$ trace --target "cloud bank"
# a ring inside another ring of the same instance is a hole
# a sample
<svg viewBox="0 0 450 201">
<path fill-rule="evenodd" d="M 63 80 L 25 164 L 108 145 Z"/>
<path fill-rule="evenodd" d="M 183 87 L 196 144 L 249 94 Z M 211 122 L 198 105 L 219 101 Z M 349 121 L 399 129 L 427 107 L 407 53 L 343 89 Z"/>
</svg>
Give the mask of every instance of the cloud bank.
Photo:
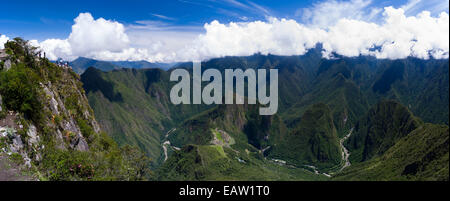
<svg viewBox="0 0 450 201">
<path fill-rule="evenodd" d="M 438 59 L 449 57 L 449 15 L 444 12 L 437 17 L 431 17 L 430 12 L 424 11 L 416 16 L 406 17 L 403 9 L 396 9 L 392 7 L 385 7 L 383 14 L 383 22 L 379 24 L 352 19 L 342 18 L 333 25 L 325 28 L 318 28 L 302 24 L 292 20 L 272 18 L 265 22 L 260 21 L 245 23 L 236 23 L 222 24 L 217 21 L 210 22 L 204 26 L 206 33 L 201 35 L 194 41 L 193 45 L 178 54 L 179 58 L 183 60 L 228 56 L 241 56 L 250 55 L 255 53 L 283 55 L 302 55 L 319 43 L 323 45 L 323 56 L 329 58 L 335 53 L 350 57 L 362 55 L 370 55 L 379 58 L 398 59 L 410 56 L 425 59 L 432 57 Z"/>
<path fill-rule="evenodd" d="M 362 9 L 367 9 L 367 3 L 359 0 L 354 0 L 343 6 L 344 10 L 333 11 L 329 9 L 336 7 L 342 8 L 333 4 L 334 1 L 328 2 L 327 6 L 303 10 L 304 23 L 289 19 L 269 18 L 265 21 L 221 23 L 216 21 L 204 24 L 204 33 L 180 32 L 154 29 L 144 32 L 135 26 L 126 26 L 118 22 L 101 18 L 94 19 L 90 13 L 81 13 L 74 21 L 71 33 L 67 39 L 48 39 L 40 42 L 32 41 L 45 51 L 50 59 L 62 58 L 72 60 L 80 56 L 103 60 L 146 60 L 152 62 L 165 62 L 203 60 L 216 57 L 231 56 L 244 56 L 256 53 L 283 55 L 301 55 L 320 43 L 323 47 L 323 56 L 330 59 L 334 53 L 346 56 L 372 55 L 378 58 L 397 59 L 411 56 L 423 59 L 435 58 L 440 59 L 449 57 L 449 13 L 443 12 L 434 18 L 428 11 L 424 11 L 414 16 L 407 16 L 404 9 L 409 7 L 399 8 L 387 7 L 382 10 L 372 8 L 369 13 L 358 12 Z M 381 17 L 380 22 L 376 23 L 368 20 L 379 13 Z M 342 15 L 343 11 L 350 9 L 357 10 L 351 15 Z M 1 35 L 0 40 L 0 49 L 8 38 Z M 326 18 L 320 17 L 325 13 L 329 13 Z"/>
</svg>

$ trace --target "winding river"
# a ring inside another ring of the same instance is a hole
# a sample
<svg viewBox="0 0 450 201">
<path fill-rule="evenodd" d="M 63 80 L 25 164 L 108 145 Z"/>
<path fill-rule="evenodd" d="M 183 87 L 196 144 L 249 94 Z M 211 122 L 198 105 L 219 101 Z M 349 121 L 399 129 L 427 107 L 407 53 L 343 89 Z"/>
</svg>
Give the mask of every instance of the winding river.
<svg viewBox="0 0 450 201">
<path fill-rule="evenodd" d="M 345 161 L 343 166 L 341 167 L 340 171 L 341 171 L 345 168 L 350 166 L 351 164 L 349 160 L 349 156 L 350 154 L 346 147 L 344 145 L 345 140 L 346 140 L 350 137 L 352 133 L 354 128 L 351 128 L 348 134 L 341 139 L 340 140 L 340 145 L 342 152 L 342 160 Z"/>
</svg>

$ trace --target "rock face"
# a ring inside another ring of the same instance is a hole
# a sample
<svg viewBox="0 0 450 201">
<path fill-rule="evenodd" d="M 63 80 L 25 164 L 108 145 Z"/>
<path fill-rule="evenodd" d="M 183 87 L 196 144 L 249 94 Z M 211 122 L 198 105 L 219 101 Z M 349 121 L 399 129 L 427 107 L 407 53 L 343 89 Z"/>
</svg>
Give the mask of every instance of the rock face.
<svg viewBox="0 0 450 201">
<path fill-rule="evenodd" d="M 10 61 L 9 56 L 10 55 L 6 54 L 5 50 L 0 50 L 0 62 L 2 62 L 3 63 L 3 67 L 6 71 L 10 69 L 11 67 L 11 59 Z M 0 70 L 1 68 L 2 66 L 0 66 Z"/>
<path fill-rule="evenodd" d="M 19 37 L 5 43 L 6 51 L 10 57 L 13 64 L 9 70 L 5 71 L 3 62 L 0 63 L 0 92 L 2 99 L 2 112 L 0 112 L 0 160 L 2 156 L 10 163 L 22 168 L 27 168 L 26 172 L 43 180 L 53 180 L 57 181 L 70 180 L 141 180 L 150 178 L 148 166 L 151 160 L 132 147 L 122 149 L 105 133 L 101 133 L 85 94 L 80 78 L 69 66 L 55 64 L 44 58 L 39 57 L 40 53 L 27 42 Z M 8 180 L 12 167 L 0 168 L 0 181 L 4 178 Z M 134 162 L 140 162 L 139 166 Z"/>
<path fill-rule="evenodd" d="M 5 66 L 5 70 L 8 71 L 11 67 L 11 62 L 8 58 L 8 60 L 6 60 L 4 64 Z"/>
<path fill-rule="evenodd" d="M 8 155 L 18 154 L 24 159 L 24 163 L 27 167 L 31 167 L 31 160 L 29 156 L 30 151 L 38 154 L 34 155 L 40 159 L 40 154 L 36 152 L 38 151 L 39 136 L 37 136 L 36 129 L 35 125 L 31 125 L 27 133 L 29 138 L 28 139 L 28 143 L 25 143 L 22 137 L 18 132 L 18 131 L 23 129 L 23 125 L 17 124 L 19 114 L 11 111 L 5 116 L 5 118 L 0 120 L 0 140 L 5 141 L 9 144 L 5 145 L 0 150 L 0 154 L 5 153 Z"/>
<path fill-rule="evenodd" d="M 58 122 L 51 122 L 49 126 L 54 126 L 58 130 L 56 133 L 56 137 L 61 143 L 60 148 L 66 148 L 62 142 L 63 136 L 63 132 L 71 136 L 69 147 L 81 151 L 87 151 L 89 148 L 87 143 L 75 119 L 71 116 L 70 111 L 66 109 L 60 95 L 56 89 L 55 91 L 51 82 L 48 82 L 46 85 L 40 84 L 45 94 L 48 103 L 45 107 L 52 113 L 52 118 L 63 116 L 68 117 Z M 87 110 L 83 114 L 87 118 L 92 117 Z M 96 121 L 92 118 L 91 125 L 98 127 Z M 57 125 L 51 125 L 55 123 Z M 98 132 L 98 129 L 95 131 Z"/>
<path fill-rule="evenodd" d="M 8 155 L 17 154 L 21 155 L 24 160 L 26 166 L 31 167 L 31 161 L 40 161 L 42 158 L 41 150 L 45 149 L 43 141 L 42 143 L 44 133 L 49 134 L 53 145 L 59 149 L 66 150 L 89 151 L 89 141 L 97 135 L 101 131 L 94 117 L 92 110 L 89 105 L 80 81 L 78 76 L 69 68 L 63 68 L 47 62 L 42 69 L 47 71 L 34 86 L 36 91 L 37 101 L 40 105 L 40 109 L 32 112 L 39 114 L 39 120 L 31 119 L 19 111 L 13 111 L 9 108 L 5 108 L 7 98 L 6 94 L 0 94 L 0 115 L 0 131 L 0 142 L 7 142 L 0 147 L 0 154 L 5 153 Z M 8 72 L 6 72 L 4 67 L 1 71 L 8 73 L 14 70 L 7 68 Z M 42 65 L 42 63 L 38 63 L 34 65 Z M 53 77 L 49 77 L 53 73 Z"/>
</svg>

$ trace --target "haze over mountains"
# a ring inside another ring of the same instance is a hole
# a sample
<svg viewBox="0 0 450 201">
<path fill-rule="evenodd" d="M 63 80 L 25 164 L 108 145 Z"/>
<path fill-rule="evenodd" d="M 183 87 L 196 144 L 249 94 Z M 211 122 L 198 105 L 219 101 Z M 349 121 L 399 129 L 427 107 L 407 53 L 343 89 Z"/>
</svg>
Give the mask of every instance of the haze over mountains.
<svg viewBox="0 0 450 201">
<path fill-rule="evenodd" d="M 103 71 L 108 71 L 116 69 L 125 68 L 133 68 L 137 69 L 146 68 L 158 68 L 166 70 L 177 64 L 175 63 L 151 63 L 147 61 L 101 61 L 87 58 L 83 57 L 80 57 L 68 63 L 73 69 L 76 73 L 81 74 L 88 68 L 90 67 L 94 67 L 99 69 Z"/>
</svg>

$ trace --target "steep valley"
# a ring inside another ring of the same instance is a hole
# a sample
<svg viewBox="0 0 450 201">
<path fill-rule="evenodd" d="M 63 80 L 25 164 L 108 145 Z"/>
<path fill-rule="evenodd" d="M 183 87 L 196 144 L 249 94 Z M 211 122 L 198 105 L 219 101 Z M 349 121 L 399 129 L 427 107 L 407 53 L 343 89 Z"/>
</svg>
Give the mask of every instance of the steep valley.
<svg viewBox="0 0 450 201">
<path fill-rule="evenodd" d="M 247 57 L 227 57 L 210 60 L 202 63 L 202 69 L 215 68 L 222 72 L 227 68 L 275 68 L 279 69 L 279 113 L 270 117 L 257 115 L 258 105 L 172 105 L 168 93 L 175 82 L 170 82 L 168 78 L 173 69 L 167 71 L 156 69 L 119 69 L 105 72 L 90 68 L 80 76 L 90 104 L 101 127 L 121 145 L 136 145 L 152 159 L 152 166 L 159 180 L 259 180 L 312 180 L 329 178 L 316 172 L 331 174 L 335 178 L 356 179 L 344 176 L 360 165 L 374 161 L 386 154 L 405 138 L 426 123 L 448 128 L 448 84 L 448 60 L 421 60 L 410 58 L 399 60 L 380 60 L 369 57 L 341 57 L 331 60 L 321 58 L 319 49 L 313 49 L 305 55 L 288 57 L 269 55 L 255 55 Z M 385 134 L 362 134 L 363 128 L 376 128 L 380 126 L 385 130 Z M 191 70 L 193 63 L 182 63 L 173 67 Z M 374 139 L 367 148 L 361 148 L 362 139 Z M 342 145 L 349 151 L 348 161 L 343 160 Z M 442 163 L 445 159 L 426 161 L 424 167 L 429 163 Z M 232 139 L 233 143 L 224 142 L 222 138 Z M 448 179 L 448 164 L 446 176 L 433 178 Z M 367 177 L 367 179 L 376 180 L 383 177 Z M 342 141 L 350 132 L 354 132 L 346 140 Z M 430 100 L 435 104 L 422 104 Z M 384 122 L 393 124 L 387 127 Z M 445 132 L 440 136 L 445 138 Z M 410 178 L 398 176 L 402 179 Z"/>
</svg>

